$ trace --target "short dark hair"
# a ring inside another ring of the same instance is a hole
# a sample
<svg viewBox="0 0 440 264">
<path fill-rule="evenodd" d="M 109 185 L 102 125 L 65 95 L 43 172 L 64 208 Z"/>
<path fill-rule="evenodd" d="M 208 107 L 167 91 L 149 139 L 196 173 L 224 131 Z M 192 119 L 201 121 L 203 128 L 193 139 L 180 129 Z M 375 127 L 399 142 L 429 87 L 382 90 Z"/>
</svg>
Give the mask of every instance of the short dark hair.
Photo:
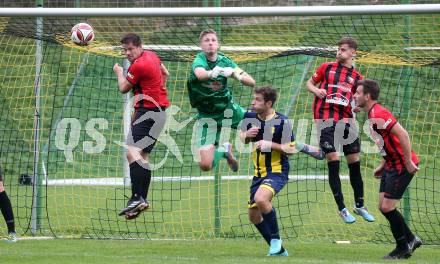
<svg viewBox="0 0 440 264">
<path fill-rule="evenodd" d="M 355 50 L 357 50 L 357 43 L 356 39 L 349 37 L 344 37 L 340 39 L 337 44 L 338 46 L 338 47 L 342 45 L 346 44 L 351 48 Z"/>
<path fill-rule="evenodd" d="M 128 44 L 132 43 L 134 45 L 138 47 L 143 45 L 141 41 L 140 36 L 134 33 L 127 33 L 121 40 L 121 44 Z"/>
<path fill-rule="evenodd" d="M 380 89 L 379 85 L 376 81 L 369 79 L 365 79 L 357 82 L 357 86 L 358 88 L 361 84 L 363 87 L 363 93 L 366 94 L 370 94 L 372 100 L 377 100 L 379 97 Z"/>
<path fill-rule="evenodd" d="M 272 102 L 272 106 L 274 105 L 277 99 L 277 90 L 270 86 L 262 86 L 264 87 L 255 88 L 254 91 L 255 94 L 259 94 L 263 95 L 263 98 L 265 102 L 271 101 Z"/>
<path fill-rule="evenodd" d="M 216 30 L 215 32 L 213 29 L 206 29 L 202 31 L 201 32 L 199 36 L 199 41 L 201 41 L 204 36 L 210 34 L 215 34 L 217 36 Z"/>
</svg>

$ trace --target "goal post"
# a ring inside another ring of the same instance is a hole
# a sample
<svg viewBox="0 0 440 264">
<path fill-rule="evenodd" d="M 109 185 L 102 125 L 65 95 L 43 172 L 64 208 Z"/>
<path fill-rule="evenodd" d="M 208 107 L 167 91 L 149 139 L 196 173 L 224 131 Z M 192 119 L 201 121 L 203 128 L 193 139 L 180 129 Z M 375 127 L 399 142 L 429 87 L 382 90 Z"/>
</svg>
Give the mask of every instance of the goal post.
<svg viewBox="0 0 440 264">
<path fill-rule="evenodd" d="M 35 103 L 34 126 L 34 149 L 33 172 L 33 199 L 32 204 L 31 227 L 31 233 L 35 235 L 39 226 L 39 217 L 41 214 L 41 185 L 42 187 L 39 170 L 40 159 L 40 84 L 42 60 L 43 59 L 42 54 L 42 44 L 41 37 L 44 29 L 43 26 L 43 17 L 36 17 L 36 34 L 35 69 L 35 78 L 34 82 L 35 88 L 34 87 L 35 95 Z"/>
<path fill-rule="evenodd" d="M 410 134 L 413 148 L 421 158 L 421 170 L 411 183 L 411 195 L 406 198 L 406 217 L 417 234 L 428 244 L 440 244 L 439 214 L 432 210 L 439 202 L 440 181 L 436 177 L 440 170 L 436 161 L 439 155 L 440 104 L 440 39 L 440 4 L 426 5 L 320 6 L 268 7 L 140 8 L 0 8 L 0 79 L 3 86 L 0 90 L 1 166 L 5 168 L 6 189 L 11 193 L 20 234 L 30 230 L 32 234 L 102 238 L 187 238 L 191 239 L 253 237 L 256 232 L 247 219 L 247 203 L 252 166 L 251 157 L 244 149 L 238 153 L 240 169 L 236 174 L 230 171 L 225 162 L 219 163 L 218 174 L 201 172 L 193 156 L 191 145 L 195 112 L 190 106 L 186 89 L 186 82 L 195 54 L 199 52 L 198 35 L 204 28 L 219 28 L 222 51 L 256 79 L 257 86 L 272 85 L 280 92 L 275 108 L 293 120 L 297 138 L 314 145 L 318 144 L 310 107 L 314 97 L 306 90 L 305 83 L 321 63 L 333 60 L 338 39 L 344 36 L 353 36 L 360 42 L 355 66 L 365 77 L 378 80 L 382 87 L 381 102 L 394 113 Z M 115 62 L 128 68 L 120 49 L 120 38 L 127 32 L 139 33 L 144 43 L 144 48 L 155 51 L 170 71 L 167 88 L 172 107 L 168 108 L 169 122 L 151 156 L 151 164 L 163 164 L 154 173 L 149 196 L 152 208 L 134 221 L 127 221 L 116 214 L 126 203 L 125 195 L 130 192 L 128 166 L 121 143 L 127 135 L 130 122 L 130 96 L 119 93 L 112 69 Z M 301 154 L 290 156 L 291 167 L 289 183 L 273 201 L 278 211 L 281 235 L 286 239 L 311 240 L 347 240 L 359 242 L 392 241 L 387 225 L 376 208 L 379 183 L 371 175 L 380 158 L 366 132 L 365 114 L 358 114 L 358 120 L 362 138 L 361 160 L 367 206 L 377 219 L 375 224 L 359 222 L 349 228 L 340 220 L 327 180 L 327 164 Z M 95 41 L 88 46 L 77 46 L 69 40 L 69 30 L 78 22 L 87 22 L 95 28 Z M 253 91 L 232 80 L 230 86 L 235 99 L 243 107 L 249 106 Z M 348 180 L 348 172 L 343 164 L 341 171 L 343 190 L 347 205 L 353 206 L 352 190 Z M 34 185 L 18 184 L 19 176 L 34 173 Z M 41 17 L 42 32 L 38 30 L 37 17 Z M 44 168 L 38 173 L 39 162 Z M 231 140 L 237 140 L 233 131 Z"/>
</svg>

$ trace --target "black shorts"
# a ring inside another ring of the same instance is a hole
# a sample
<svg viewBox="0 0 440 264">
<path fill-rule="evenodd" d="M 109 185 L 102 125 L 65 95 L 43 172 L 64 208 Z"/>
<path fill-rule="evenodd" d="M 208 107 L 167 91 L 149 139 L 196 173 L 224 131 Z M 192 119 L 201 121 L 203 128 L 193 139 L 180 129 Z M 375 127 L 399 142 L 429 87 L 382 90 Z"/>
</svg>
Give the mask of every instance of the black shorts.
<svg viewBox="0 0 440 264">
<path fill-rule="evenodd" d="M 338 152 L 342 150 L 345 156 L 346 155 L 352 154 L 360 152 L 360 142 L 358 133 L 357 129 L 355 125 L 351 125 L 347 123 L 338 123 L 340 124 L 334 122 L 332 126 L 328 127 L 325 127 L 321 129 L 318 127 L 321 131 L 319 140 L 319 144 L 322 151 L 326 154 L 334 152 Z M 336 131 L 337 126 L 341 131 Z M 339 133 L 341 134 L 336 134 L 336 138 L 334 133 Z M 350 133 L 350 138 L 348 137 Z"/>
<path fill-rule="evenodd" d="M 166 114 L 164 106 L 163 108 L 140 108 L 136 109 L 132 116 L 131 127 L 126 141 L 127 145 L 135 146 L 141 149 L 146 153 L 150 153 L 152 150 L 164 126 L 166 121 Z"/>
<path fill-rule="evenodd" d="M 414 174 L 409 173 L 405 168 L 400 174 L 395 168 L 390 170 L 384 170 L 381 179 L 379 192 L 381 193 L 383 192 L 385 198 L 398 200 L 402 198 L 403 194 L 413 178 Z"/>
</svg>

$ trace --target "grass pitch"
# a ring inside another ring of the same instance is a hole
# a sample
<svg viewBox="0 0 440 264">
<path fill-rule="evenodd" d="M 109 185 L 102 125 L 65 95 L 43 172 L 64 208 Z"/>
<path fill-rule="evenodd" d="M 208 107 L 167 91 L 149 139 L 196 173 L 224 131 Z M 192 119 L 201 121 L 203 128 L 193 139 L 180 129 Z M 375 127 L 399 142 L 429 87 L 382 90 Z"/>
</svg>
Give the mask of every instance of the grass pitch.
<svg viewBox="0 0 440 264">
<path fill-rule="evenodd" d="M 201 241 L 185 240 L 159 240 L 155 241 L 145 240 L 126 241 L 116 240 L 88 240 L 66 239 L 56 239 L 52 240 L 32 240 L 20 241 L 14 244 L 0 244 L 0 255 L 2 263 L 39 264 L 63 263 L 68 264 L 87 263 L 91 264 L 100 263 L 110 264 L 115 263 L 206 263 L 328 263 L 391 263 L 381 258 L 392 249 L 393 245 L 389 244 L 344 244 L 322 243 L 298 243 L 294 241 L 283 242 L 285 246 L 289 251 L 290 257 L 266 257 L 267 247 L 262 240 L 246 240 L 234 239 Z M 440 259 L 440 251 L 438 247 L 428 246 L 421 246 L 409 260 L 403 260 L 402 263 L 438 263 Z"/>
</svg>

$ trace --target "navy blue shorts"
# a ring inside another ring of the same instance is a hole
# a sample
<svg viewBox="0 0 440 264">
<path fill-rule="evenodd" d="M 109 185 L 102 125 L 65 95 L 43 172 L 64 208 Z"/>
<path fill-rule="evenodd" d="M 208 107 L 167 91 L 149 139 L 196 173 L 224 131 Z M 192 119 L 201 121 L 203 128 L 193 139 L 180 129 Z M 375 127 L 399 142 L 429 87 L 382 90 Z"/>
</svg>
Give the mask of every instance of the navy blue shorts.
<svg viewBox="0 0 440 264">
<path fill-rule="evenodd" d="M 164 126 L 166 121 L 166 115 L 165 108 L 157 109 L 140 108 L 135 110 L 133 114 L 132 119 L 131 128 L 126 141 L 127 145 L 133 146 L 137 147 L 141 149 L 146 153 L 150 153 L 152 150 Z"/>
<path fill-rule="evenodd" d="M 263 177 L 253 177 L 252 184 L 250 188 L 250 197 L 248 203 L 248 208 L 254 208 L 257 206 L 256 205 L 254 197 L 257 191 L 260 187 L 270 189 L 268 190 L 272 191 L 274 197 L 288 182 L 288 178 L 287 174 L 281 173 L 268 173 L 267 176 Z"/>
</svg>

